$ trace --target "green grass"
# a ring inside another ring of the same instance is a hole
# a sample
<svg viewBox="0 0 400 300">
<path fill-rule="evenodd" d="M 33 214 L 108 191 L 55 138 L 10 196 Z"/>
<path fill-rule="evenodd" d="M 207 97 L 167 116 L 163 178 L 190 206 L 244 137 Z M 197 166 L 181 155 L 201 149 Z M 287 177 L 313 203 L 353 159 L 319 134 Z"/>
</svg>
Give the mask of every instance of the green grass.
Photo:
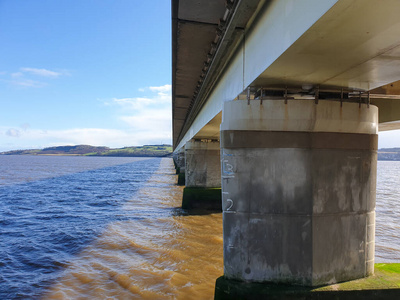
<svg viewBox="0 0 400 300">
<path fill-rule="evenodd" d="M 375 274 L 365 278 L 329 285 L 320 287 L 311 287 L 266 283 L 248 283 L 231 280 L 221 277 L 217 279 L 215 299 L 318 299 L 353 300 L 360 299 L 364 300 L 389 299 L 400 299 L 400 264 L 390 263 L 386 264 L 380 263 L 375 265 Z"/>
<path fill-rule="evenodd" d="M 400 288 L 400 264 L 394 263 L 390 263 L 386 264 L 382 263 L 377 263 L 379 264 L 375 264 L 375 271 L 374 275 L 361 279 L 354 280 L 320 288 L 318 290 L 330 290 L 338 288 L 341 290 L 351 290 L 374 289 L 396 288 Z"/>
<path fill-rule="evenodd" d="M 389 264 L 383 263 L 379 263 L 375 264 L 375 270 L 385 271 L 389 272 L 396 273 L 400 274 L 400 263 L 387 263 Z"/>
</svg>

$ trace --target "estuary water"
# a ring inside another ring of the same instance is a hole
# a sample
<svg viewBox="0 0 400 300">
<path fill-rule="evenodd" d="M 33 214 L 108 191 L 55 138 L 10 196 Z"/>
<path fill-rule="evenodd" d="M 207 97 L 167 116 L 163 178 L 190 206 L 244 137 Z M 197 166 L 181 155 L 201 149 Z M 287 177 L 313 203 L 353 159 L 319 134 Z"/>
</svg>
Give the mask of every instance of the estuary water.
<svg viewBox="0 0 400 300">
<path fill-rule="evenodd" d="M 223 274 L 222 241 L 222 214 L 198 212 L 190 214 L 180 208 L 183 188 L 176 185 L 176 177 L 171 158 L 133 158 L 50 156 L 0 156 L 0 299 L 213 299 L 215 279 Z M 376 237 L 376 261 L 381 262 L 400 262 L 400 195 L 399 179 L 400 171 L 400 162 L 378 162 L 377 214 Z"/>
</svg>

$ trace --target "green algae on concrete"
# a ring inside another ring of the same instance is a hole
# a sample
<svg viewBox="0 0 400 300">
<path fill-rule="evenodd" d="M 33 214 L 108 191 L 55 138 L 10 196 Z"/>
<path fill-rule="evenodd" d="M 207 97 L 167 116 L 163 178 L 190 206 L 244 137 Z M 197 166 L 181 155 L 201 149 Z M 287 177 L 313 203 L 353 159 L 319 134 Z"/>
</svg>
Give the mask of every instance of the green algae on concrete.
<svg viewBox="0 0 400 300">
<path fill-rule="evenodd" d="M 374 289 L 380 289 L 395 288 L 400 289 L 400 264 L 396 263 L 390 263 L 386 264 L 380 263 L 375 265 L 375 271 L 374 275 L 365 278 L 354 280 L 332 285 L 327 286 L 319 288 L 318 290 L 325 291 L 333 290 L 339 287 L 341 291 L 342 290 L 351 290 Z M 400 300 L 400 293 L 398 298 Z"/>
<path fill-rule="evenodd" d="M 215 210 L 222 211 L 222 205 L 221 188 L 212 188 L 190 187 L 185 187 L 183 193 L 182 208 L 187 209 L 200 209 Z"/>
<path fill-rule="evenodd" d="M 378 270 L 382 272 L 388 272 L 392 273 L 397 274 L 400 283 L 400 263 L 378 263 L 376 264 L 375 265 L 375 270 Z"/>
<path fill-rule="evenodd" d="M 179 173 L 178 176 L 178 180 L 177 184 L 181 186 L 185 185 L 185 173 Z"/>
<path fill-rule="evenodd" d="M 216 280 L 215 299 L 271 299 L 275 300 L 288 299 L 321 299 L 354 300 L 391 299 L 396 300 L 400 299 L 400 264 L 395 264 L 391 263 L 385 264 L 375 264 L 375 274 L 366 278 L 320 287 L 310 287 L 281 285 L 269 283 L 249 283 L 236 281 L 227 279 L 222 276 Z"/>
</svg>

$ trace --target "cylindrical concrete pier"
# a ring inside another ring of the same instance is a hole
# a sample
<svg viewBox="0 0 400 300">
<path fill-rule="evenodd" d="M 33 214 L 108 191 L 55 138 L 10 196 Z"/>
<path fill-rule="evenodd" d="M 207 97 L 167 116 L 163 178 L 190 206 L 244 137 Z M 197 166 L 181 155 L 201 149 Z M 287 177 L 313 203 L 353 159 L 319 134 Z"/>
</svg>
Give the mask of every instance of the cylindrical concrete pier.
<svg viewBox="0 0 400 300">
<path fill-rule="evenodd" d="M 180 185 L 185 185 L 185 150 L 186 149 L 182 148 L 178 150 L 176 150 L 173 154 L 173 158 L 175 165 L 176 170 L 176 174 L 178 174 L 178 180 L 177 184 Z"/>
<path fill-rule="evenodd" d="M 186 208 L 221 210 L 221 174 L 220 151 L 220 145 L 219 141 L 209 141 L 191 140 L 186 143 L 185 148 L 185 184 L 186 186 L 183 193 L 183 198 L 182 207 Z"/>
<path fill-rule="evenodd" d="M 334 283 L 364 277 L 373 273 L 374 258 L 375 206 L 378 110 L 375 106 L 355 103 L 343 103 L 332 101 L 321 101 L 317 104 L 312 100 L 292 100 L 285 104 L 284 100 L 252 100 L 249 104 L 245 101 L 229 101 L 224 104 L 221 128 L 221 153 L 224 241 L 224 274 L 229 279 L 257 282 L 275 282 L 313 286 Z"/>
<path fill-rule="evenodd" d="M 201 141 L 191 140 L 185 144 L 185 176 L 186 187 L 218 188 L 222 187 L 221 186 L 220 149 L 220 145 L 219 141 L 209 141 L 205 142 Z"/>
</svg>

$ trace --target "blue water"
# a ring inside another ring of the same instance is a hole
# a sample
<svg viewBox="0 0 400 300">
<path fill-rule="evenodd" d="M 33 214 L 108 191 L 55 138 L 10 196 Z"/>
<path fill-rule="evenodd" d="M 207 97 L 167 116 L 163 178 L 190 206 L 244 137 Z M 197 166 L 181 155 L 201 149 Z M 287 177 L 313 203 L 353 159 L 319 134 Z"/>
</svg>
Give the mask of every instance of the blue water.
<svg viewBox="0 0 400 300">
<path fill-rule="evenodd" d="M 120 210 L 124 203 L 129 200 L 159 167 L 160 159 L 127 159 L 108 159 L 103 163 L 97 158 L 92 159 L 92 164 L 85 161 L 86 166 L 76 165 L 78 157 L 30 157 L 30 164 L 34 165 L 35 161 L 46 159 L 54 162 L 53 169 L 36 175 L 33 169 L 31 176 L 24 176 L 29 182 L 13 184 L 3 179 L 0 191 L 0 299 L 26 299 L 38 298 L 43 291 L 43 287 L 52 283 L 58 276 L 57 271 L 61 269 L 87 244 L 102 232 L 110 222 L 147 217 Z M 17 167 L 11 163 L 6 167 L 5 157 L 1 157 L 3 163 L 1 169 Z M 73 172 L 58 177 L 59 172 L 64 173 Z M 110 164 L 112 160 L 115 165 L 100 167 Z M 37 180 L 37 177 L 50 177 Z M 62 171 L 57 165 L 64 166 Z M 26 164 L 25 169 L 31 169 Z"/>
<path fill-rule="evenodd" d="M 377 178 L 376 203 L 376 222 L 375 245 L 375 262 L 385 262 L 400 263 L 400 161 L 378 161 Z"/>
</svg>

